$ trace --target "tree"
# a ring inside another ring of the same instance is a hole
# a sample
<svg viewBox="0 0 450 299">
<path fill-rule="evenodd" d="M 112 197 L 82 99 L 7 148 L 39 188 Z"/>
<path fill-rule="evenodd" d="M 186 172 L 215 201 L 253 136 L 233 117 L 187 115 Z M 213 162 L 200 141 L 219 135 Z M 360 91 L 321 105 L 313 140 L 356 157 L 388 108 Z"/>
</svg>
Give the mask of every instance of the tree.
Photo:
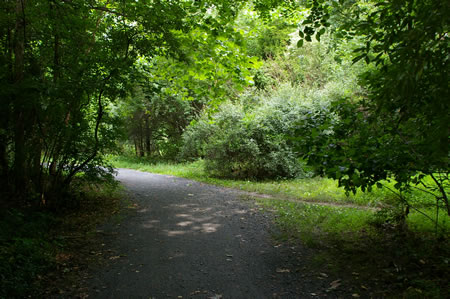
<svg viewBox="0 0 450 299">
<path fill-rule="evenodd" d="M 229 32 L 227 37 L 210 34 L 204 30 L 196 28 L 188 32 L 174 32 L 174 36 L 180 45 L 177 57 L 156 56 L 149 59 L 140 58 L 136 64 L 136 70 L 133 74 L 133 79 L 135 83 L 134 92 L 129 98 L 119 103 L 119 110 L 127 111 L 125 116 L 127 119 L 126 126 L 129 133 L 129 141 L 135 145 L 136 155 L 175 160 L 181 144 L 181 134 L 188 124 L 198 116 L 205 107 L 217 105 L 225 100 L 236 100 L 239 94 L 251 81 L 250 70 L 258 65 L 257 59 L 248 56 L 246 52 L 238 45 L 242 43 L 242 34 L 233 28 L 234 22 L 226 25 L 225 31 Z"/>
<path fill-rule="evenodd" d="M 48 1 L 4 0 L 0 5 L 0 57 L 1 65 L 0 84 L 2 92 L 1 98 L 0 149 L 0 173 L 2 189 L 10 195 L 1 198 L 32 199 L 36 202 L 46 203 L 64 198 L 61 194 L 67 190 L 76 174 L 81 172 L 97 174 L 103 170 L 97 166 L 103 164 L 102 154 L 113 146 L 116 135 L 115 119 L 111 113 L 110 104 L 130 90 L 130 74 L 134 67 L 136 59 L 141 56 L 153 57 L 157 55 L 178 57 L 180 44 L 175 37 L 178 32 L 186 32 L 195 27 L 222 35 L 227 33 L 220 30 L 233 18 L 240 4 L 233 1 L 154 1 L 148 4 L 141 1 L 82 0 Z"/>
<path fill-rule="evenodd" d="M 370 66 L 362 78 L 369 93 L 366 101 L 336 105 L 336 112 L 340 118 L 340 123 L 327 123 L 335 129 L 335 134 L 313 150 L 305 154 L 328 175 L 337 179 L 347 190 L 355 192 L 358 187 L 365 189 L 393 176 L 397 182 L 395 187 L 402 192 L 412 188 L 420 188 L 435 195 L 438 204 L 442 204 L 450 215 L 450 210 L 447 191 L 449 186 L 449 101 L 445 100 L 449 98 L 450 43 L 448 34 L 450 6 L 448 2 L 435 0 L 417 1 L 307 1 L 311 11 L 302 24 L 300 45 L 305 41 L 311 41 L 314 34 L 318 40 L 327 28 L 337 39 L 359 39 L 362 45 L 354 51 L 354 61 L 363 60 Z M 427 181 L 426 177 L 431 177 L 431 182 Z M 408 210 L 409 204 L 405 202 Z"/>
</svg>

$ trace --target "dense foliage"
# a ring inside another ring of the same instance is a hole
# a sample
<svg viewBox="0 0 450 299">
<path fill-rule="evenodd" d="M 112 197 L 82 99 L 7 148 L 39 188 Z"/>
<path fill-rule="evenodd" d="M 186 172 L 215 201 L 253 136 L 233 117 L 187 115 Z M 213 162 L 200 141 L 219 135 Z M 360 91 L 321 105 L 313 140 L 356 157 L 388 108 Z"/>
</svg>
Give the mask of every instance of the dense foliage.
<svg viewBox="0 0 450 299">
<path fill-rule="evenodd" d="M 208 113 L 188 127 L 183 136 L 182 158 L 189 159 L 201 157 L 205 159 L 207 171 L 213 175 L 225 177 L 265 179 L 288 178 L 310 175 L 313 169 L 305 167 L 293 137 L 302 125 L 303 132 L 299 136 L 305 136 L 304 141 L 310 134 L 316 134 L 330 115 L 330 103 L 343 97 L 352 96 L 362 92 L 355 82 L 359 67 L 352 67 L 348 61 L 338 63 L 332 58 L 324 58 L 328 47 L 317 44 L 313 44 L 301 49 L 284 47 L 287 54 L 266 61 L 263 67 L 258 70 L 259 79 L 265 78 L 265 84 L 256 84 L 256 88 L 247 92 L 236 104 L 227 103 L 221 106 L 218 112 Z M 326 63 L 321 59 L 326 59 Z"/>
<path fill-rule="evenodd" d="M 299 160 L 304 159 L 319 173 L 335 178 L 349 191 L 368 189 L 394 177 L 401 202 L 410 188 L 419 188 L 435 195 L 439 207 L 443 206 L 450 212 L 447 191 L 449 183 L 448 139 L 449 57 L 448 16 L 450 4 L 440 1 L 301 1 L 256 1 L 244 4 L 233 1 L 157 1 L 149 5 L 140 2 L 102 1 L 68 1 L 58 2 L 7 0 L 0 5 L 1 65 L 0 180 L 4 199 L 14 197 L 23 202 L 31 199 L 34 204 L 47 204 L 69 198 L 67 191 L 74 177 L 82 172 L 89 182 L 112 171 L 98 166 L 105 164 L 104 154 L 116 148 L 118 138 L 125 142 L 125 148 L 133 147 L 136 155 L 151 158 L 175 159 L 179 152 L 199 152 L 206 158 L 209 172 L 227 176 L 264 178 L 296 176 L 299 172 Z M 284 84 L 291 85 L 297 94 L 297 104 L 278 102 L 276 92 Z M 183 138 L 203 141 L 182 144 L 182 134 L 192 121 Z M 245 91 L 251 96 L 243 97 L 244 89 L 252 83 L 256 88 Z M 302 106 L 306 100 L 314 102 L 314 108 Z M 362 72 L 360 88 L 354 77 Z M 229 108 L 218 108 L 223 101 Z M 320 42 L 309 45 L 313 38 Z M 203 113 L 203 120 L 194 122 Z"/>
<path fill-rule="evenodd" d="M 206 170 L 212 174 L 223 177 L 264 179 L 266 178 L 295 177 L 303 172 L 302 166 L 286 135 L 290 134 L 294 125 L 301 116 L 310 110 L 301 107 L 288 99 L 274 99 L 263 106 L 245 113 L 242 105 L 225 105 L 209 119 L 205 117 L 189 127 L 184 136 L 184 154 L 203 156 L 206 162 Z"/>
<path fill-rule="evenodd" d="M 174 160 L 180 148 L 181 134 L 188 124 L 199 115 L 202 109 L 209 105 L 238 97 L 239 90 L 248 85 L 250 78 L 250 70 L 257 64 L 255 59 L 247 56 L 237 44 L 240 40 L 240 34 L 232 30 L 228 39 L 222 37 L 212 36 L 201 30 L 194 30 L 187 34 L 177 33 L 176 37 L 182 45 L 177 49 L 180 55 L 179 59 L 157 56 L 150 59 L 140 59 L 136 64 L 137 68 L 133 75 L 135 85 L 132 93 L 124 100 L 120 101 L 115 109 L 119 115 L 126 120 L 125 126 L 127 135 L 124 146 L 130 145 L 134 147 L 136 155 L 142 157 L 146 156 L 147 160 Z"/>
<path fill-rule="evenodd" d="M 418 188 L 435 195 L 437 205 L 445 208 L 450 216 L 450 210 L 447 190 L 449 186 L 449 102 L 443 99 L 449 99 L 449 40 L 448 31 L 450 26 L 448 17 L 450 6 L 448 2 L 436 1 L 410 1 L 368 2 L 363 5 L 350 1 L 310 1 L 311 12 L 302 23 L 303 27 L 300 36 L 309 42 L 314 33 L 319 40 L 327 27 L 338 38 L 360 40 L 361 46 L 354 50 L 354 61 L 363 60 L 371 66 L 362 78 L 368 92 L 366 101 L 354 104 L 342 102 L 338 110 L 341 120 L 340 124 L 334 128 L 336 133 L 331 139 L 323 142 L 319 152 L 314 150 L 308 154 L 311 162 L 321 166 L 323 172 L 339 181 L 346 189 L 355 192 L 359 186 L 364 190 L 392 177 L 397 181 L 395 188 L 401 192 L 406 192 L 411 188 Z M 399 197 L 406 208 L 405 214 L 410 206 L 400 193 Z M 431 177 L 430 182 L 425 179 Z"/>
<path fill-rule="evenodd" d="M 94 183 L 111 176 L 113 170 L 105 160 L 106 154 L 122 150 L 150 161 L 204 159 L 208 174 L 221 177 L 258 180 L 303 177 L 315 174 L 335 179 L 348 192 L 370 191 L 375 186 L 393 191 L 397 197 L 387 211 L 402 221 L 415 206 L 409 197 L 413 189 L 434 197 L 420 207 L 434 207 L 437 219 L 441 208 L 450 215 L 448 192 L 450 187 L 449 158 L 450 2 L 438 0 L 357 1 L 353 0 L 266 0 L 242 1 L 220 0 L 149 1 L 83 0 L 46 1 L 4 0 L 0 2 L 0 207 L 50 207 L 58 211 L 76 206 L 74 191 L 85 182 Z M 0 271 L 7 284 L 4 292 L 23 297 L 25 292 L 13 289 L 16 282 L 26 287 L 36 274 L 46 270 L 48 242 L 41 243 L 40 233 L 52 222 L 48 219 L 36 219 L 43 229 L 27 231 L 26 218 L 19 210 L 5 211 L 6 220 L 0 235 Z M 13 275 L 13 265 L 23 270 L 20 275 Z"/>
<path fill-rule="evenodd" d="M 43 213 L 33 213 L 29 211 L 24 211 L 12 210 L 10 211 L 2 211 L 0 221 L 0 272 L 1 270 L 0 295 L 1 298 L 22 297 L 26 297 L 36 289 L 38 285 L 35 281 L 37 275 L 41 275 L 54 267 L 54 261 L 52 255 L 52 250 L 56 242 L 52 242 L 48 232 L 55 221 L 50 215 Z"/>
<path fill-rule="evenodd" d="M 81 172 L 98 173 L 105 169 L 97 167 L 103 164 L 102 154 L 114 147 L 117 136 L 117 115 L 111 114 L 111 103 L 126 96 L 132 86 L 132 75 L 139 57 L 169 56 L 181 59 L 179 33 L 199 28 L 212 37 L 227 34 L 223 29 L 234 16 L 239 4 L 232 1 L 221 1 L 217 5 L 212 1 L 155 1 L 151 5 L 137 1 L 130 2 L 116 1 L 37 1 L 7 0 L 0 3 L 0 82 L 1 86 L 0 161 L 0 181 L 5 202 L 13 193 L 16 198 L 45 204 L 58 201 L 69 197 L 61 194 L 68 189 L 74 176 Z"/>
</svg>

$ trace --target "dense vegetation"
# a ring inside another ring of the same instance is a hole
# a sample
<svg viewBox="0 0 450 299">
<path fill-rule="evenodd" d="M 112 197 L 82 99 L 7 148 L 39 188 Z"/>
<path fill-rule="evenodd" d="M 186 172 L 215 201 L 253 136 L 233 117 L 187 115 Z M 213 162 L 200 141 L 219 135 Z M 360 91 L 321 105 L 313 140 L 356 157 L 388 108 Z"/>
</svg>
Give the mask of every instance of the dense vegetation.
<svg viewBox="0 0 450 299">
<path fill-rule="evenodd" d="M 25 231 L 35 232 L 25 226 L 23 208 L 34 211 L 30 217 L 40 228 L 35 235 L 53 223 L 41 211 L 66 212 L 79 206 L 81 194 L 74 191 L 112 178 L 112 167 L 106 158 L 109 153 L 138 157 L 147 163 L 159 161 L 179 162 L 201 160 L 208 177 L 262 181 L 319 177 L 336 180 L 347 193 L 369 192 L 377 186 L 389 200 L 383 201 L 380 222 L 394 223 L 398 229 L 407 229 L 408 216 L 412 210 L 434 223 L 436 240 L 448 238 L 445 223 L 450 215 L 449 182 L 449 26 L 450 2 L 436 0 L 414 1 L 384 1 L 310 0 L 302 1 L 260 0 L 247 2 L 223 0 L 190 1 L 114 1 L 94 0 L 40 1 L 4 0 L 0 6 L 0 207 L 5 208 L 7 219 L 1 230 L 0 248 L 3 258 L 36 247 Z M 45 272 L 46 251 L 25 272 L 22 285 L 33 279 L 34 267 Z M 11 272 L 12 259 L 1 269 Z M 14 282 L 10 277 L 5 280 L 9 288 Z M 24 228 L 12 232 L 15 223 Z"/>
<path fill-rule="evenodd" d="M 94 175 L 101 174 L 104 153 L 113 149 L 117 138 L 121 115 L 114 114 L 112 104 L 130 94 L 134 87 L 149 90 L 158 89 L 158 81 L 141 86 L 137 85 L 144 72 L 138 68 L 146 68 L 152 76 L 151 66 L 145 67 L 145 62 L 162 66 L 158 70 L 167 71 L 163 66 L 165 57 L 188 63 L 196 58 L 189 54 L 183 45 L 188 41 L 206 44 L 204 55 L 223 54 L 211 44 L 220 31 L 232 39 L 234 33 L 227 25 L 239 7 L 232 1 L 221 1 L 220 6 L 208 1 L 187 1 L 176 4 L 170 1 L 158 1 L 150 5 L 139 2 L 126 3 L 119 1 L 56 1 L 2 1 L 0 9 L 1 29 L 1 78 L 2 90 L 0 172 L 4 200 L 13 196 L 18 200 L 58 205 L 76 175 L 81 172 Z M 208 73 L 216 65 L 203 63 L 197 75 L 216 76 Z M 165 80 L 170 80 L 169 75 L 159 74 Z M 228 56 L 220 55 L 224 61 Z M 188 72 L 186 80 L 190 80 Z"/>
</svg>

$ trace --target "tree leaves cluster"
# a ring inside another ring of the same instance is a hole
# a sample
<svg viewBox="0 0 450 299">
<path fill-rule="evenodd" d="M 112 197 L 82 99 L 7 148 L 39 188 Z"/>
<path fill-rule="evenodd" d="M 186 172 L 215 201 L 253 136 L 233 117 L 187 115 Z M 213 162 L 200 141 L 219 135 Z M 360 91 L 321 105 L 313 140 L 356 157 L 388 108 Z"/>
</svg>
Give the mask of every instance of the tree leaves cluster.
<svg viewBox="0 0 450 299">
<path fill-rule="evenodd" d="M 105 170 L 98 165 L 103 164 L 102 155 L 114 146 L 117 135 L 116 117 L 111 111 L 111 104 L 131 90 L 131 74 L 139 57 L 153 57 L 157 55 L 178 57 L 180 45 L 174 32 L 187 32 L 195 27 L 200 27 L 209 32 L 218 31 L 234 17 L 234 11 L 241 5 L 232 1 L 180 1 L 153 1 L 149 3 L 142 1 L 107 1 L 99 0 L 41 1 L 7 0 L 0 3 L 0 83 L 1 87 L 0 160 L 0 180 L 5 199 L 12 197 L 43 204 L 56 203 L 67 197 L 63 195 L 77 174 L 81 172 L 94 174 L 93 178 Z"/>
<path fill-rule="evenodd" d="M 449 185 L 449 101 L 449 55 L 449 3 L 440 1 L 339 1 L 308 1 L 311 8 L 310 15 L 302 22 L 301 38 L 309 42 L 314 34 L 319 38 L 326 28 L 334 37 L 345 41 L 350 39 L 357 40 L 361 45 L 354 50 L 354 62 L 362 60 L 370 66 L 362 77 L 362 82 L 369 92 L 365 102 L 341 102 L 335 106 L 340 119 L 339 124 L 327 123 L 336 132 L 330 140 L 311 140 L 310 149 L 304 151 L 312 164 L 319 165 L 325 174 L 336 179 L 349 191 L 355 192 L 357 188 L 368 189 L 386 179 L 395 178 L 397 191 L 404 192 L 414 187 L 435 195 L 438 205 L 444 206 L 450 215 L 447 192 Z M 400 202 L 408 208 L 408 204 L 400 194 Z M 316 141 L 322 145 L 315 148 L 311 147 Z M 431 176 L 431 183 L 425 180 Z"/>
<path fill-rule="evenodd" d="M 252 81 L 251 70 L 258 66 L 259 62 L 255 57 L 249 57 L 241 47 L 243 38 L 241 33 L 229 23 L 228 36 L 220 35 L 212 35 L 204 30 L 197 28 L 186 33 L 179 31 L 173 33 L 180 45 L 177 57 L 156 56 L 149 59 L 140 59 L 137 63 L 137 69 L 134 75 L 135 92 L 118 104 L 118 110 L 127 111 L 121 115 L 125 118 L 129 144 L 134 144 L 136 155 L 145 156 L 153 160 L 158 159 L 171 160 L 175 159 L 181 144 L 181 134 L 188 124 L 198 116 L 204 108 L 217 106 L 221 102 L 229 100 L 235 100 L 244 87 L 248 86 Z"/>
<path fill-rule="evenodd" d="M 266 59 L 255 73 L 255 88 L 250 88 L 232 103 L 226 102 L 217 109 L 207 109 L 200 119 L 192 123 L 183 133 L 183 146 L 181 150 L 181 157 L 189 160 L 203 157 L 205 161 L 206 169 L 211 175 L 233 178 L 271 179 L 301 177 L 310 174 L 311 167 L 306 168 L 295 145 L 297 140 L 292 137 L 300 125 L 304 131 L 299 138 L 320 132 L 322 125 L 330 112 L 329 102 L 347 96 L 359 97 L 362 91 L 356 83 L 356 75 L 359 71 L 359 66 L 352 66 L 348 58 L 343 58 L 339 63 L 332 58 L 337 52 L 330 48 L 331 43 L 329 39 L 324 39 L 327 43 L 323 45 L 316 43 L 300 48 L 292 47 L 290 43 L 281 45 L 271 39 L 272 35 L 268 33 L 267 40 L 264 35 L 278 23 L 275 18 L 272 22 L 261 24 L 262 28 L 257 28 L 257 34 L 249 33 L 249 39 L 268 41 L 269 48 L 276 48 L 279 55 Z M 292 36 L 282 24 L 285 36 Z M 239 23 L 245 29 L 247 23 Z"/>
<path fill-rule="evenodd" d="M 203 157 L 206 163 L 206 171 L 215 176 L 222 177 L 244 179 L 273 179 L 297 177 L 307 175 L 302 163 L 293 149 L 292 143 L 285 137 L 291 133 L 296 122 L 302 117 L 309 112 L 309 108 L 303 107 L 291 99 L 273 97 L 266 100 L 264 105 L 245 110 L 241 104 L 230 104 L 222 105 L 217 113 L 213 114 L 210 119 L 206 114 L 186 130 L 183 136 L 184 144 L 182 155 L 184 159 L 192 159 Z"/>
</svg>

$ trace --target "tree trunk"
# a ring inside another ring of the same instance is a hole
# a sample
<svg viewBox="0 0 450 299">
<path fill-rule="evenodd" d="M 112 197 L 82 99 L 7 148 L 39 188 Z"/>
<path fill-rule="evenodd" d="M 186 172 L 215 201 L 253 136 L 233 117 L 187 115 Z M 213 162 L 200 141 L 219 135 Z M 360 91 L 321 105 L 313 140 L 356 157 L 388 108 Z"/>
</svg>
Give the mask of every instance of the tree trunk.
<svg viewBox="0 0 450 299">
<path fill-rule="evenodd" d="M 150 157 L 151 155 L 151 131 L 149 123 L 149 118 L 147 115 L 145 118 L 145 147 L 147 156 Z"/>
<path fill-rule="evenodd" d="M 25 132 L 25 130 L 24 100 L 21 95 L 16 94 L 13 102 L 15 127 L 14 130 L 14 165 L 15 191 L 23 197 L 25 192 L 26 174 L 25 170 L 26 164 Z M 24 78 L 25 40 L 25 16 L 24 12 L 25 6 L 25 0 L 16 0 L 16 20 L 14 46 L 14 54 L 15 58 L 14 65 L 14 83 L 16 87 L 21 84 Z"/>
<path fill-rule="evenodd" d="M 144 140 L 144 136 L 143 128 L 142 119 L 140 116 L 139 120 L 138 135 L 139 151 L 139 155 L 140 157 L 144 157 L 145 153 Z"/>
<path fill-rule="evenodd" d="M 134 138 L 135 152 L 136 156 L 138 156 L 138 151 L 139 153 L 138 149 L 138 145 L 136 137 Z"/>
<path fill-rule="evenodd" d="M 145 155 L 144 140 L 143 135 L 142 128 L 141 128 L 139 136 L 140 151 L 139 155 L 140 157 L 144 157 Z"/>
<path fill-rule="evenodd" d="M 4 133 L 0 133 L 0 187 L 3 191 L 8 192 L 10 191 L 10 185 L 9 178 L 10 166 L 8 154 L 8 148 L 7 144 L 10 142 L 11 134 L 9 127 L 10 119 L 12 114 L 11 105 L 12 95 L 10 94 L 0 98 L 0 119 L 0 131 Z M 9 84 L 14 83 L 14 63 L 13 54 L 14 50 L 13 35 L 13 29 L 10 25 L 6 32 L 6 37 L 5 41 L 4 54 L 7 59 L 7 79 Z M 6 201 L 6 197 L 1 199 Z"/>
</svg>

